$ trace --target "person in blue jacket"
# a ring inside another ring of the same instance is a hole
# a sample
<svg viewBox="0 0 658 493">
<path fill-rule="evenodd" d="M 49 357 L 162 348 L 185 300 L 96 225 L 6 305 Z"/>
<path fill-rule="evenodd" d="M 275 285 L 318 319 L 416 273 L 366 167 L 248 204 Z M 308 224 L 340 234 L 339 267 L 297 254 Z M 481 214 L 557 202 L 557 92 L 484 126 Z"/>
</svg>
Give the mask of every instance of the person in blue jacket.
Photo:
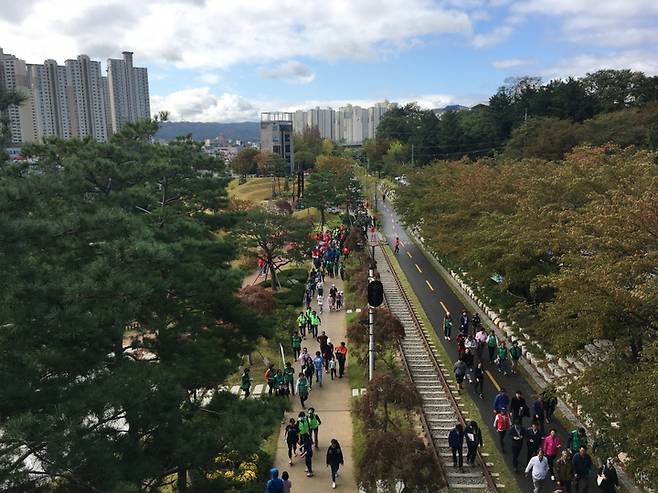
<svg viewBox="0 0 658 493">
<path fill-rule="evenodd" d="M 453 467 L 463 469 L 463 451 L 464 431 L 462 423 L 457 423 L 453 429 L 450 432 L 448 436 L 448 443 L 452 453 L 453 463 Z"/>
<path fill-rule="evenodd" d="M 282 479 L 278 477 L 279 473 L 278 468 L 272 468 L 270 472 L 271 474 L 271 479 L 267 482 L 266 489 L 266 493 L 284 493 L 284 484 Z"/>
</svg>

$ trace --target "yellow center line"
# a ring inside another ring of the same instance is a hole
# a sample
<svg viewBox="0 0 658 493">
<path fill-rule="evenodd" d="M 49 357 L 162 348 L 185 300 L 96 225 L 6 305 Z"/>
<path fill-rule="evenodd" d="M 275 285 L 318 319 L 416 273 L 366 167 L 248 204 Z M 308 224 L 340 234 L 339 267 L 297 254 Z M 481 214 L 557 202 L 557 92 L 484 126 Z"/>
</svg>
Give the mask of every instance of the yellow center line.
<svg viewBox="0 0 658 493">
<path fill-rule="evenodd" d="M 418 264 L 414 264 L 419 273 L 422 273 L 422 271 L 420 267 L 419 268 Z"/>
<path fill-rule="evenodd" d="M 500 391 L 501 387 L 500 386 L 496 381 L 493 376 L 489 371 L 490 370 L 485 370 L 485 372 L 489 378 L 492 382 L 497 391 Z"/>
<path fill-rule="evenodd" d="M 448 310 L 447 308 L 443 302 L 441 300 L 440 303 L 446 314 L 450 312 Z"/>
<path fill-rule="evenodd" d="M 412 259 L 412 256 L 410 252 L 408 250 L 406 253 L 410 259 L 411 257 Z"/>
<path fill-rule="evenodd" d="M 428 282 L 430 281 L 425 280 L 426 283 L 431 290 L 434 291 L 434 289 L 430 283 Z"/>
</svg>

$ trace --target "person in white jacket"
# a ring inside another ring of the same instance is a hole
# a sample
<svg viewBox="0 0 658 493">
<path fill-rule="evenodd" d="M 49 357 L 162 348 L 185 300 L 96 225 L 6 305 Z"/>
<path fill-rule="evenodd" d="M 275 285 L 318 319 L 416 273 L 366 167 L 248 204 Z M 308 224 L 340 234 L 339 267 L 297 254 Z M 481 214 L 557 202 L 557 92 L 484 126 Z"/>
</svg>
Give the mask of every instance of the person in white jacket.
<svg viewBox="0 0 658 493">
<path fill-rule="evenodd" d="M 543 450 L 539 449 L 537 455 L 531 458 L 525 470 L 526 477 L 531 474 L 533 482 L 534 493 L 541 493 L 549 472 L 549 467 L 547 458 L 544 455 Z"/>
</svg>

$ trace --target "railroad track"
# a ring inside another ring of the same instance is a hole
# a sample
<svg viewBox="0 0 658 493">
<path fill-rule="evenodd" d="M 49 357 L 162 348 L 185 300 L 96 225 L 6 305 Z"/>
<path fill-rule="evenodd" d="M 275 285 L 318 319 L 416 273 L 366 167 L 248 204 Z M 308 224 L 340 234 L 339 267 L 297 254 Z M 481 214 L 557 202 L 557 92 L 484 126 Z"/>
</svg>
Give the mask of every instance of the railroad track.
<svg viewBox="0 0 658 493">
<path fill-rule="evenodd" d="M 446 368 L 436 355 L 436 348 L 426 333 L 424 325 L 416 314 L 416 310 L 406 295 L 389 259 L 382 248 L 375 248 L 375 257 L 381 281 L 384 287 L 385 301 L 390 311 L 398 317 L 404 326 L 406 335 L 401 345 L 401 358 L 408 374 L 422 397 L 422 409 L 421 418 L 428 441 L 433 448 L 444 475 L 444 481 L 453 493 L 499 493 L 504 486 L 497 484 L 496 479 L 499 474 L 491 472 L 490 467 L 494 465 L 486 462 L 487 454 L 478 452 L 475 468 L 465 465 L 463 473 L 452 466 L 452 455 L 447 443 L 447 435 L 457 422 L 464 424 L 467 414 L 461 403 L 461 396 L 457 395 L 457 388 L 452 378 L 452 367 Z M 466 445 L 464 444 L 464 460 L 466 456 Z"/>
</svg>

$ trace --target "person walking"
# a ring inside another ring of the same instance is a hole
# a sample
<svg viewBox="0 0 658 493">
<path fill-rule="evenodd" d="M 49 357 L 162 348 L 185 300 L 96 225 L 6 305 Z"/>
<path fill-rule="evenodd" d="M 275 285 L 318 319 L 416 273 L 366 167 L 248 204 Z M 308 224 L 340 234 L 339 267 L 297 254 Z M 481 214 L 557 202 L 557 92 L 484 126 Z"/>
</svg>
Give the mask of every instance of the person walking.
<svg viewBox="0 0 658 493">
<path fill-rule="evenodd" d="M 304 374 L 306 377 L 309 391 L 312 390 L 313 378 L 315 371 L 313 360 L 312 360 L 309 355 L 309 359 L 307 359 L 307 363 L 305 366 L 304 370 Z"/>
<path fill-rule="evenodd" d="M 283 480 L 279 476 L 279 472 L 277 468 L 272 468 L 270 471 L 271 475 L 271 479 L 267 481 L 266 489 L 266 493 L 284 493 L 284 487 Z"/>
<path fill-rule="evenodd" d="M 309 390 L 309 384 L 307 379 L 303 372 L 299 372 L 296 387 L 297 385 L 297 392 L 300 398 L 301 405 L 305 410 L 305 402 L 308 398 Z"/>
<path fill-rule="evenodd" d="M 250 374 L 250 370 L 249 368 L 245 368 L 241 377 L 240 389 L 244 392 L 244 397 L 245 399 L 249 397 L 250 393 L 251 383 Z"/>
<path fill-rule="evenodd" d="M 537 455 L 531 458 L 525 470 L 526 476 L 531 475 L 534 489 L 534 493 L 541 493 L 545 484 L 549 472 L 548 461 L 544 456 L 543 452 L 540 448 Z"/>
<path fill-rule="evenodd" d="M 510 407 L 512 420 L 515 424 L 517 422 L 523 427 L 523 417 L 529 413 L 529 410 L 522 392 L 519 390 L 517 390 L 514 397 L 511 400 Z"/>
<path fill-rule="evenodd" d="M 294 375 L 295 371 L 293 367 L 291 362 L 286 362 L 286 365 L 284 369 L 284 382 L 290 393 L 294 396 L 295 394 Z"/>
<path fill-rule="evenodd" d="M 493 406 L 494 412 L 498 412 L 504 409 L 508 409 L 510 405 L 510 401 L 509 397 L 506 392 L 505 388 L 500 388 L 500 389 L 494 400 Z"/>
<path fill-rule="evenodd" d="M 318 327 L 321 323 L 321 319 L 316 312 L 316 311 L 313 310 L 311 314 L 311 329 L 312 337 L 317 340 L 318 332 Z"/>
<path fill-rule="evenodd" d="M 324 298 L 322 295 L 318 294 L 316 300 L 317 300 L 318 310 L 319 314 L 321 315 L 323 314 Z"/>
<path fill-rule="evenodd" d="M 313 360 L 313 365 L 315 372 L 315 376 L 316 380 L 320 387 L 322 387 L 323 381 L 323 377 L 324 361 L 321 355 L 320 351 L 316 351 L 315 356 Z"/>
<path fill-rule="evenodd" d="M 341 342 L 339 346 L 336 349 L 336 358 L 338 362 L 339 370 L 338 372 L 339 378 L 343 378 L 344 373 L 345 369 L 345 365 L 348 352 L 348 348 L 346 346 L 345 342 Z"/>
<path fill-rule="evenodd" d="M 497 412 L 493 425 L 499 435 L 499 439 L 502 453 L 505 453 L 505 443 L 504 439 L 510 427 L 510 420 L 506 408 L 502 408 L 501 410 Z"/>
<path fill-rule="evenodd" d="M 483 326 L 479 326 L 475 336 L 475 339 L 477 344 L 476 349 L 476 353 L 479 361 L 483 361 L 483 356 L 484 348 L 487 344 L 487 340 L 488 336 Z"/>
<path fill-rule="evenodd" d="M 511 363 L 511 370 L 512 374 L 517 374 L 516 370 L 519 364 L 520 359 L 522 355 L 522 349 L 519 344 L 517 340 L 512 342 L 512 346 L 509 350 L 509 354 Z"/>
<path fill-rule="evenodd" d="M 582 447 L 588 447 L 588 440 L 587 436 L 586 431 L 583 427 L 577 429 L 573 429 L 570 433 L 567 445 L 572 452 L 572 454 L 576 454 L 580 449 Z"/>
<path fill-rule="evenodd" d="M 276 395 L 281 396 L 288 396 L 288 389 L 287 385 L 285 381 L 285 377 L 281 369 L 277 369 L 277 370 L 273 377 L 275 390 Z"/>
<path fill-rule="evenodd" d="M 296 320 L 297 322 L 299 334 L 302 338 L 305 337 L 306 333 L 306 328 L 308 321 L 306 316 L 304 312 L 300 312 Z"/>
<path fill-rule="evenodd" d="M 329 359 L 329 365 L 330 377 L 332 381 L 333 381 L 337 374 L 336 367 L 336 361 L 332 354 L 330 361 Z"/>
<path fill-rule="evenodd" d="M 532 457 L 536 455 L 538 451 L 542 448 L 542 442 L 544 438 L 544 435 L 537 422 L 533 421 L 531 426 L 526 431 L 527 459 L 528 463 Z"/>
<path fill-rule="evenodd" d="M 307 417 L 309 425 L 310 430 L 312 434 L 312 440 L 314 443 L 316 449 L 319 449 L 318 438 L 319 427 L 322 423 L 320 417 L 315 413 L 315 409 L 312 407 L 309 408 Z"/>
<path fill-rule="evenodd" d="M 525 431 L 519 422 L 516 420 L 510 430 L 510 436 L 512 443 L 511 447 L 512 449 L 512 461 L 514 472 L 518 474 L 519 472 L 518 468 L 519 464 L 519 457 L 521 454 L 523 448 L 523 444 L 525 437 Z"/>
<path fill-rule="evenodd" d="M 479 361 L 474 371 L 475 387 L 476 392 L 478 392 L 480 398 L 483 399 L 483 391 L 485 376 L 484 367 L 482 361 Z"/>
<path fill-rule="evenodd" d="M 470 466 L 474 467 L 478 447 L 483 447 L 482 433 L 478 425 L 475 421 L 470 421 L 464 431 L 467 447 L 467 462 Z"/>
<path fill-rule="evenodd" d="M 288 449 L 289 464 L 292 466 L 294 461 L 292 459 L 294 453 L 295 457 L 297 454 L 296 450 L 299 439 L 299 429 L 297 423 L 294 418 L 290 418 L 289 423 L 285 429 L 284 435 L 284 439 L 287 445 Z"/>
<path fill-rule="evenodd" d="M 472 325 L 475 331 L 476 330 L 477 330 L 481 323 L 481 320 L 478 313 L 476 312 L 474 312 L 472 319 Z"/>
<path fill-rule="evenodd" d="M 619 481 L 613 458 L 609 457 L 604 465 L 600 467 L 598 474 L 599 479 L 597 482 L 602 493 L 615 493 L 617 487 L 619 487 Z"/>
<path fill-rule="evenodd" d="M 301 436 L 301 455 L 304 457 L 305 461 L 306 468 L 305 472 L 307 477 L 312 477 L 313 475 L 312 461 L 313 455 L 313 445 L 311 440 L 310 435 L 306 434 Z"/>
<path fill-rule="evenodd" d="M 487 343 L 486 341 L 487 346 L 489 359 L 489 363 L 492 363 L 495 359 L 497 351 L 498 341 L 494 331 L 492 329 L 487 337 Z"/>
<path fill-rule="evenodd" d="M 293 356 L 296 360 L 300 355 L 301 351 L 301 343 L 302 339 L 300 335 L 295 333 L 291 337 L 291 346 L 292 348 Z"/>
<path fill-rule="evenodd" d="M 544 438 L 542 449 L 548 461 L 551 473 L 553 473 L 553 466 L 556 458 L 562 446 L 560 439 L 557 434 L 557 430 L 553 428 L 550 430 L 549 435 Z"/>
<path fill-rule="evenodd" d="M 463 471 L 463 453 L 464 431 L 463 425 L 461 423 L 457 423 L 453 429 L 449 432 L 448 439 L 448 444 L 450 448 L 452 453 L 453 463 L 453 467 L 458 468 Z"/>
<path fill-rule="evenodd" d="M 591 472 L 593 464 L 590 456 L 587 452 L 587 448 L 583 445 L 578 452 L 572 456 L 572 463 L 574 475 L 573 489 L 574 493 L 589 493 L 589 476 Z"/>
<path fill-rule="evenodd" d="M 274 379 L 275 373 L 274 365 L 270 363 L 264 373 L 264 378 L 268 386 L 268 391 L 269 397 L 273 395 L 275 388 Z"/>
<path fill-rule="evenodd" d="M 451 332 L 453 323 L 451 316 L 449 312 L 446 312 L 443 323 L 444 332 L 444 336 L 445 340 L 450 340 L 451 336 Z"/>
<path fill-rule="evenodd" d="M 469 322 L 470 320 L 466 310 L 463 310 L 461 315 L 460 318 L 460 333 L 467 337 L 468 334 L 469 326 Z"/>
<path fill-rule="evenodd" d="M 467 367 L 466 363 L 461 359 L 460 359 L 455 362 L 454 366 L 454 370 L 455 376 L 458 386 L 458 392 L 461 392 L 463 389 L 463 381 L 466 375 Z"/>
<path fill-rule="evenodd" d="M 553 465 L 553 475 L 556 485 L 563 490 L 563 493 L 572 493 L 572 482 L 574 478 L 570 454 L 568 449 L 562 450 L 560 458 L 557 459 Z"/>
<path fill-rule="evenodd" d="M 339 442 L 335 439 L 331 439 L 330 445 L 327 450 L 326 461 L 327 466 L 330 467 L 331 473 L 332 488 L 335 489 L 336 487 L 336 478 L 340 465 L 344 464 L 343 454 Z"/>
<path fill-rule="evenodd" d="M 394 245 L 394 255 L 396 255 L 399 253 L 400 247 L 400 241 L 399 237 L 396 237 Z"/>
<path fill-rule="evenodd" d="M 292 483 L 289 478 L 289 473 L 286 471 L 284 471 L 281 476 L 284 486 L 284 493 L 291 493 Z"/>
<path fill-rule="evenodd" d="M 498 365 L 498 369 L 499 373 L 503 373 L 504 377 L 508 375 L 508 350 L 506 346 L 506 342 L 502 340 L 498 348 L 498 359 L 497 357 Z"/>
</svg>

